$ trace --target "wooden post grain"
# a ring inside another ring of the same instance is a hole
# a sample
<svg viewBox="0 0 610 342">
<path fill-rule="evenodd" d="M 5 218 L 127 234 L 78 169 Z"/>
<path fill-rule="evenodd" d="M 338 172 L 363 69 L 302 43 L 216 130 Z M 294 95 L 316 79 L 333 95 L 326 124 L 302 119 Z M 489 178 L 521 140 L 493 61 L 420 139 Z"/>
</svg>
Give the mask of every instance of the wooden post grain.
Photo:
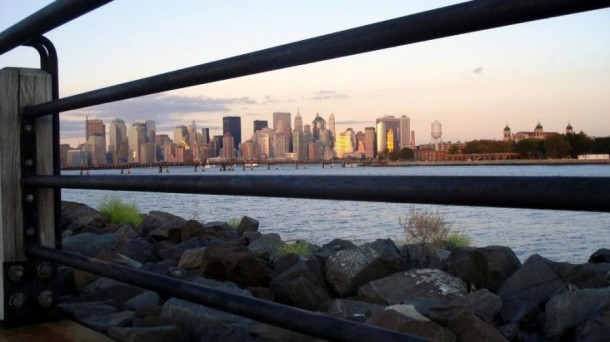
<svg viewBox="0 0 610 342">
<path fill-rule="evenodd" d="M 0 70 L 0 169 L 1 173 L 0 182 L 0 268 L 3 262 L 21 261 L 25 260 L 22 203 L 21 174 L 21 136 L 22 130 L 20 112 L 24 106 L 50 101 L 52 84 L 50 75 L 42 70 L 17 68 L 5 68 Z M 34 128 L 37 138 L 37 152 L 35 162 L 37 174 L 52 174 L 53 169 L 52 132 L 52 119 L 50 115 L 37 119 Z M 35 194 L 39 213 L 38 228 L 41 244 L 48 247 L 54 247 L 54 232 L 53 189 L 40 189 Z M 0 283 L 0 319 L 4 319 L 3 279 Z"/>
</svg>

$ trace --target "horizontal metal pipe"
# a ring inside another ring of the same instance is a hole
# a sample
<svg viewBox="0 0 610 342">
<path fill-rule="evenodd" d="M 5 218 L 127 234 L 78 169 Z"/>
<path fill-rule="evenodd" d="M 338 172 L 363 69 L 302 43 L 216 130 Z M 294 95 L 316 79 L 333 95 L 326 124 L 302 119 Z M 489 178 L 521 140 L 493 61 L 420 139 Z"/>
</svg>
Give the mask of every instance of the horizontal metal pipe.
<svg viewBox="0 0 610 342">
<path fill-rule="evenodd" d="M 43 34 L 99 7 L 113 0 L 89 0 L 85 1 L 79 0 L 56 0 L 28 17 L 1 32 L 0 33 L 0 55 L 5 53 Z"/>
<path fill-rule="evenodd" d="M 235 294 L 137 269 L 131 268 L 76 254 L 34 245 L 28 245 L 25 252 L 29 255 L 76 268 L 162 293 L 256 320 L 314 336 L 335 341 L 429 341 L 425 339 L 373 326 L 358 323 L 320 313 L 300 309 L 277 303 Z"/>
<path fill-rule="evenodd" d="M 512 0 L 488 0 L 467 2 L 334 33 L 216 61 L 133 81 L 72 96 L 59 100 L 24 108 L 25 116 L 38 116 L 57 111 L 61 112 L 140 96 L 249 75 L 367 52 L 466 33 L 552 17 L 598 9 L 610 6 L 610 0 Z"/>
<path fill-rule="evenodd" d="M 408 203 L 418 203 L 502 207 L 610 212 L 610 177 L 504 177 L 482 176 L 252 176 L 248 175 L 236 176 L 172 176 L 168 175 L 148 176 L 118 175 L 120 176 L 28 176 L 23 179 L 24 185 L 32 187 L 76 188 L 87 189 L 116 190 L 223 195 L 279 197 Z"/>
</svg>

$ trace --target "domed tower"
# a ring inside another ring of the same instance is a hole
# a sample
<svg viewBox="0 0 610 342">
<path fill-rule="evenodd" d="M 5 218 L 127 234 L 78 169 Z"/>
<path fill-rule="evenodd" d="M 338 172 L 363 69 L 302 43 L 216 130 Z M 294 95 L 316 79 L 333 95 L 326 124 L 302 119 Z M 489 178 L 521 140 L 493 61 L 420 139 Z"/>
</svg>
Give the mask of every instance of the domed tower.
<svg viewBox="0 0 610 342">
<path fill-rule="evenodd" d="M 535 128 L 534 133 L 534 137 L 537 138 L 543 138 L 544 134 L 543 133 L 543 128 L 539 121 Z"/>
<path fill-rule="evenodd" d="M 436 120 L 431 124 L 431 135 L 433 142 L 434 148 L 437 152 L 441 150 L 442 139 L 441 141 L 442 133 L 442 124 Z"/>
<path fill-rule="evenodd" d="M 506 125 L 503 132 L 503 141 L 511 141 L 512 139 L 511 130 L 508 125 L 507 123 Z"/>
<path fill-rule="evenodd" d="M 565 133 L 566 135 L 569 134 L 574 134 L 573 128 L 570 123 L 570 121 L 566 127 Z"/>
</svg>

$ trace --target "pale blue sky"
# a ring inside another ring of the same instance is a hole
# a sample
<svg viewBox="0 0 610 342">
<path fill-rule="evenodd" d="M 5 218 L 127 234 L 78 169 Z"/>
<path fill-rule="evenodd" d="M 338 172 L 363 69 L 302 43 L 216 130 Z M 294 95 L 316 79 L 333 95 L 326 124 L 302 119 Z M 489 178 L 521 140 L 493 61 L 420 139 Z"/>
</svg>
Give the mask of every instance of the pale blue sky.
<svg viewBox="0 0 610 342">
<path fill-rule="evenodd" d="M 437 120 L 443 123 L 443 140 L 500 139 L 506 122 L 514 131 L 532 130 L 539 119 L 546 131 L 563 131 L 569 120 L 577 131 L 595 136 L 610 136 L 610 9 L 601 10 L 437 40 L 169 92 L 165 94 L 62 114 L 62 139 L 74 145 L 84 139 L 84 114 L 110 122 L 117 115 L 129 123 L 139 120 L 155 119 L 160 133 L 169 133 L 173 126 L 194 120 L 199 127 L 212 127 L 212 133 L 220 134 L 221 116 L 236 115 L 242 116 L 242 138 L 249 139 L 254 119 L 271 120 L 273 111 L 301 112 L 305 122 L 311 122 L 317 113 L 326 118 L 333 112 L 340 130 L 350 127 L 357 131 L 374 125 L 375 119 L 384 115 L 409 116 L 418 144 L 430 142 L 430 123 Z M 57 46 L 60 63 L 60 96 L 65 96 L 337 31 L 456 3 L 461 1 L 154 1 L 118 0 L 46 34 Z M 32 1 L 0 0 L 0 30 L 5 29 L 51 1 Z M 0 68 L 7 66 L 38 67 L 37 55 L 32 48 L 18 48 L 0 57 Z"/>
</svg>

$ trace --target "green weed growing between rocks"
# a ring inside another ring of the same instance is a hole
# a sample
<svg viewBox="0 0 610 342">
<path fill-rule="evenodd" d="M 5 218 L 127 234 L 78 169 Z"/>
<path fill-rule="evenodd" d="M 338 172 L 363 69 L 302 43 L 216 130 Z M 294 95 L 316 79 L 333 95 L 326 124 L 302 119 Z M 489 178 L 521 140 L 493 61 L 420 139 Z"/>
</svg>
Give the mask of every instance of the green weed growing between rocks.
<svg viewBox="0 0 610 342">
<path fill-rule="evenodd" d="M 313 253 L 313 249 L 312 245 L 305 241 L 300 240 L 293 243 L 284 243 L 280 248 L 275 255 L 275 258 L 278 259 L 285 255 L 290 254 L 295 254 L 301 256 L 309 256 Z"/>
<path fill-rule="evenodd" d="M 446 239 L 446 241 L 451 243 L 457 247 L 467 247 L 471 245 L 471 241 L 470 237 L 463 232 L 461 231 L 456 231 L 449 233 L 449 234 Z"/>
<path fill-rule="evenodd" d="M 99 205 L 98 210 L 102 214 L 112 223 L 118 224 L 123 223 L 128 223 L 135 227 L 136 227 L 141 223 L 142 219 L 135 204 L 131 204 L 123 203 L 119 196 L 106 196 Z"/>
<path fill-rule="evenodd" d="M 237 229 L 239 225 L 241 220 L 237 218 L 232 218 L 226 222 L 231 229 L 235 230 Z"/>
</svg>

